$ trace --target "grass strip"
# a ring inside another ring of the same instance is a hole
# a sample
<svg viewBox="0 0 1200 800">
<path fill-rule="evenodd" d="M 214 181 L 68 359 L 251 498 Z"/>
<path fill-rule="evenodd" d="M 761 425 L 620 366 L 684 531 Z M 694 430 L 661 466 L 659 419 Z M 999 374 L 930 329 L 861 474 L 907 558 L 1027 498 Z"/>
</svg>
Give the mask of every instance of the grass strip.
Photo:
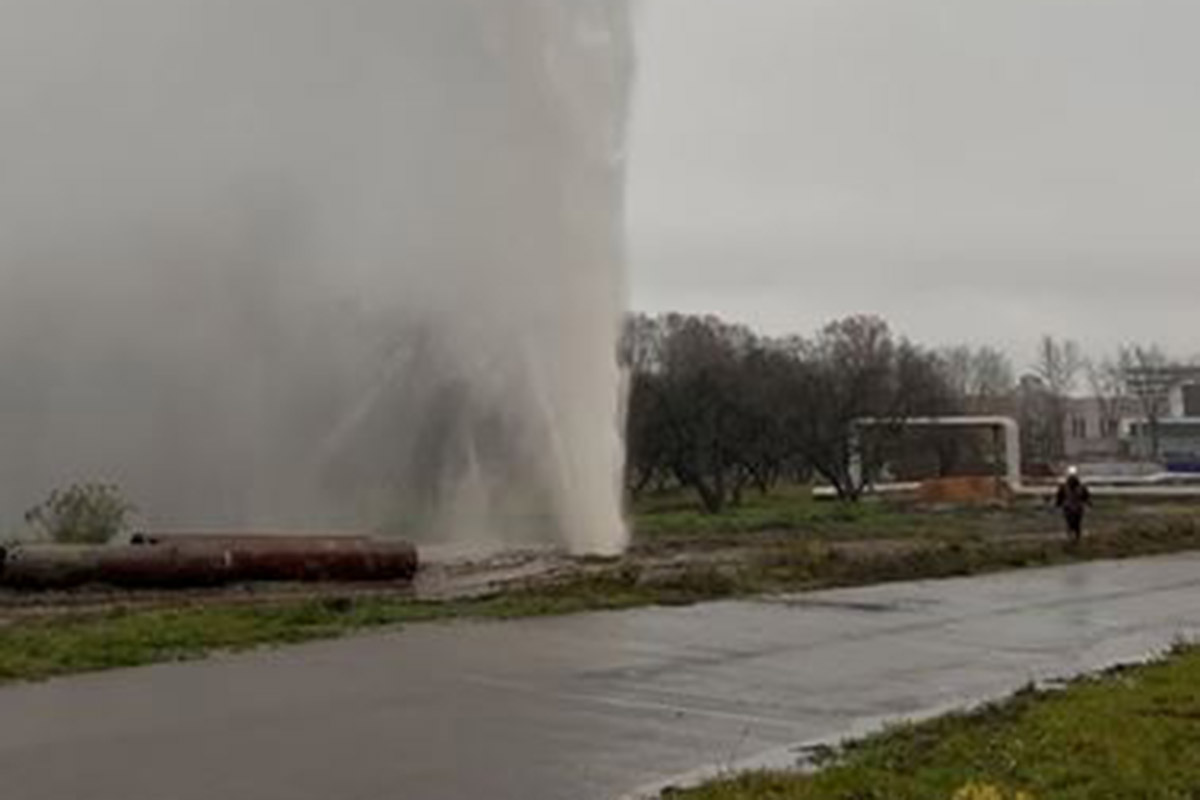
<svg viewBox="0 0 1200 800">
<path fill-rule="evenodd" d="M 673 800 L 1030 800 L 1189 800 L 1200 797 L 1200 649 L 1181 646 L 1169 657 L 1152 665 L 1116 670 L 1075 683 L 1061 691 L 1026 690 L 1013 699 L 970 714 L 955 715 L 926 723 L 902 726 L 826 757 L 826 766 L 815 774 L 756 773 L 716 782 L 694 790 L 669 792 L 664 796 Z"/>
</svg>

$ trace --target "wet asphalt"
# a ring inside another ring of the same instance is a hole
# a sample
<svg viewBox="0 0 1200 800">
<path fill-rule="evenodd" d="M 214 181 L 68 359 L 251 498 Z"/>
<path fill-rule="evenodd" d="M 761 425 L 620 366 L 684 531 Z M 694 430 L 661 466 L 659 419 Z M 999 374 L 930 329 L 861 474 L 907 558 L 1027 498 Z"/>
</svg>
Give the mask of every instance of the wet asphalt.
<svg viewBox="0 0 1200 800">
<path fill-rule="evenodd" d="M 0 798 L 18 800 L 614 800 L 710 770 L 760 763 L 791 764 L 803 743 L 856 735 L 897 717 L 915 717 L 1004 695 L 1033 681 L 1051 680 L 1154 654 L 1177 638 L 1200 636 L 1200 555 L 1076 566 L 959 580 L 907 583 L 778 599 L 513 622 L 414 626 L 402 631 L 178 665 L 115 672 L 0 690 Z"/>
</svg>

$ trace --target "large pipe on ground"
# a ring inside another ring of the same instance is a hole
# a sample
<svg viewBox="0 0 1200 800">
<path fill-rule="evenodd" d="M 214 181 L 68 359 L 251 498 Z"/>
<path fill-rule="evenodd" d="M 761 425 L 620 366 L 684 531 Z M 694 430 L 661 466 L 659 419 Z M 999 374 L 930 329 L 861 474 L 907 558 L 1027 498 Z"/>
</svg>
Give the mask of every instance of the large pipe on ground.
<svg viewBox="0 0 1200 800">
<path fill-rule="evenodd" d="M 208 545 L 239 546 L 249 544 L 279 546 L 312 545 L 325 542 L 337 544 L 370 542 L 370 537 L 362 534 L 342 533 L 281 533 L 263 532 L 241 533 L 211 532 L 153 532 L 135 534 L 132 538 L 132 544 L 145 546 L 156 545 Z"/>
<path fill-rule="evenodd" d="M 114 546 L 23 546 L 7 549 L 0 564 L 0 586 L 26 590 L 72 589 L 94 584 L 122 588 L 195 588 L 241 583 L 286 581 L 297 582 L 396 582 L 413 580 L 418 568 L 418 554 L 411 544 L 357 540 L 338 542 L 323 540 L 282 544 L 229 540 L 224 542 Z"/>
<path fill-rule="evenodd" d="M 230 545 L 182 545 L 165 547 L 183 552 L 216 549 L 227 559 L 229 572 L 235 581 L 285 581 L 308 582 L 312 581 L 371 582 L 412 580 L 419 566 L 416 548 L 408 543 L 363 540 L 341 541 L 328 540 L 277 542 L 252 541 Z"/>
</svg>

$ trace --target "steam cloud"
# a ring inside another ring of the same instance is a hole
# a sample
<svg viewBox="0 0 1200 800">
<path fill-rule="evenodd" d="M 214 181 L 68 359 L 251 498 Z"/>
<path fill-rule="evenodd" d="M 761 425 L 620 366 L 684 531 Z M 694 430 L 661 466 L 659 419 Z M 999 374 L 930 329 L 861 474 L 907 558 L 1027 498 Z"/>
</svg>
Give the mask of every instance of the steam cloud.
<svg viewBox="0 0 1200 800">
<path fill-rule="evenodd" d="M 577 551 L 615 552 L 625 544 L 618 491 L 620 382 L 613 346 L 624 300 L 621 157 L 631 65 L 628 9 L 608 0 L 0 0 L 0 514 L 0 533 L 53 487 L 80 480 L 116 480 L 159 527 L 377 526 L 429 536 L 558 541 Z"/>
</svg>

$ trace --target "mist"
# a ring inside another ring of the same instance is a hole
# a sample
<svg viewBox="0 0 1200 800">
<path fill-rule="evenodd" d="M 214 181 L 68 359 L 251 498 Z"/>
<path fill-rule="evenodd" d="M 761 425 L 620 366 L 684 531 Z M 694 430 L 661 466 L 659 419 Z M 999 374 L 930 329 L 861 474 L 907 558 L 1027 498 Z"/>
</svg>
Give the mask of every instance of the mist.
<svg viewBox="0 0 1200 800">
<path fill-rule="evenodd" d="M 626 543 L 620 508 L 620 380 L 613 352 L 626 292 L 623 264 L 623 140 L 632 62 L 628 10 L 613 0 L 111 0 L 0 0 L 0 429 L 0 531 L 14 529 L 21 513 L 58 485 L 97 479 L 119 483 L 152 528 L 364 528 L 434 539 L 501 543 L 556 542 L 576 551 L 615 552 Z"/>
</svg>

